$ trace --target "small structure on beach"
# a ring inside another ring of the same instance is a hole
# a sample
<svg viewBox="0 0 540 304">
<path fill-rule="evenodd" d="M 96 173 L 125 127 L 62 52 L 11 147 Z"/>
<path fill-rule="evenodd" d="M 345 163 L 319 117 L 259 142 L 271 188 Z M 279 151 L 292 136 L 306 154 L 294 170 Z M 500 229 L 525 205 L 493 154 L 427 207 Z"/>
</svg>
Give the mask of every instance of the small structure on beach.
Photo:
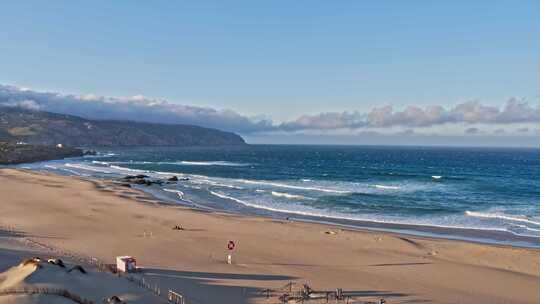
<svg viewBox="0 0 540 304">
<path fill-rule="evenodd" d="M 136 271 L 137 267 L 136 266 L 136 260 L 134 257 L 130 256 L 118 256 L 116 259 L 116 263 L 117 271 L 126 272 L 132 272 Z"/>
</svg>

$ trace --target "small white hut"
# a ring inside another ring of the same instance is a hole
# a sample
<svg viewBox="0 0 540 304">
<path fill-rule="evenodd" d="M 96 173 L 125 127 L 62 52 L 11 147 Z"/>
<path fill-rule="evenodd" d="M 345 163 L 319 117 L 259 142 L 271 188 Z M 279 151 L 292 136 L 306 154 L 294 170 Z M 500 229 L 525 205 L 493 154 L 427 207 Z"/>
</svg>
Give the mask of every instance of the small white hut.
<svg viewBox="0 0 540 304">
<path fill-rule="evenodd" d="M 128 256 L 118 256 L 116 259 L 117 270 L 119 271 L 126 272 L 131 272 L 136 271 L 136 260 L 134 257 Z"/>
</svg>

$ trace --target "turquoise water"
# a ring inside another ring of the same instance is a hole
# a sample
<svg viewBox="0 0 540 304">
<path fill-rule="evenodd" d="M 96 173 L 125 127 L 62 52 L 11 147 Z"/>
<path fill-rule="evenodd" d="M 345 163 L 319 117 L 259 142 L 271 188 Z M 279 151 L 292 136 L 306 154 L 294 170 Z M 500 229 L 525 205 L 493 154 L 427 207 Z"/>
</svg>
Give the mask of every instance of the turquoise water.
<svg viewBox="0 0 540 304">
<path fill-rule="evenodd" d="M 443 228 L 448 236 L 459 235 L 451 231 L 472 229 L 475 237 L 512 239 L 508 236 L 540 238 L 540 150 L 509 149 L 394 147 L 302 146 L 253 145 L 244 147 L 218 148 L 147 148 L 103 150 L 95 157 L 57 161 L 28 165 L 32 168 L 50 170 L 65 174 L 111 178 L 140 173 L 157 178 L 165 178 L 175 175 L 188 179 L 177 183 L 143 188 L 162 198 L 197 207 L 263 215 L 335 222 L 348 225 L 369 226 L 406 230 L 438 232 Z"/>
</svg>

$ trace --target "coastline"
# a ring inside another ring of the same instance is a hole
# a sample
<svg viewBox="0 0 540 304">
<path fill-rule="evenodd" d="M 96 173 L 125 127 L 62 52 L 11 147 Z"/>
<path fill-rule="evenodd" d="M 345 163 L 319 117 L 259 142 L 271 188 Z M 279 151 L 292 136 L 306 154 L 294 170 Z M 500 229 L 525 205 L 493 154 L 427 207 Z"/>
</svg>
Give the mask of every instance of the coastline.
<svg viewBox="0 0 540 304">
<path fill-rule="evenodd" d="M 260 213 L 261 209 L 254 207 L 247 207 L 254 212 L 237 212 L 229 210 L 215 209 L 191 201 L 187 202 L 159 194 L 158 192 L 147 189 L 143 186 L 134 188 L 166 204 L 180 205 L 189 209 L 212 212 L 216 212 L 240 216 L 250 216 L 259 217 L 277 220 L 283 220 L 301 222 L 325 225 L 361 231 L 383 232 L 388 233 L 416 237 L 462 241 L 483 244 L 540 249 L 540 238 L 515 234 L 505 230 L 499 230 L 474 228 L 428 225 L 396 223 L 371 220 L 361 220 L 315 215 L 309 215 L 294 213 L 286 211 L 272 211 Z"/>
<path fill-rule="evenodd" d="M 316 289 L 332 290 L 338 288 L 357 291 L 361 300 L 392 299 L 392 303 L 402 303 L 426 300 L 436 303 L 468 302 L 517 303 L 537 303 L 540 299 L 535 288 L 540 282 L 540 266 L 536 261 L 540 253 L 535 249 L 483 244 L 386 232 L 354 230 L 332 225 L 194 210 L 183 206 L 164 204 L 147 194 L 99 180 L 88 180 L 39 172 L 9 169 L 0 169 L 0 190 L 5 194 L 0 209 L 2 215 L 0 224 L 9 226 L 48 246 L 110 262 L 115 255 L 130 254 L 137 256 L 144 266 L 151 269 L 154 279 L 165 285 L 183 286 L 184 293 L 202 303 L 211 303 L 218 299 L 229 299 L 231 303 L 268 303 L 256 292 L 266 288 L 277 288 L 291 281 L 306 282 Z M 238 244 L 233 265 L 225 265 L 226 243 L 231 238 Z M 170 229 L 178 223 L 186 229 L 180 232 Z M 152 232 L 152 237 L 142 236 Z"/>
<path fill-rule="evenodd" d="M 398 162 L 403 171 L 412 170 L 415 174 L 400 174 L 393 172 L 395 168 L 373 168 L 361 162 L 356 165 L 366 170 L 335 173 L 336 164 L 329 164 L 329 168 L 288 175 L 287 171 L 274 162 L 280 158 L 295 151 L 275 149 L 271 146 L 225 151 L 173 148 L 163 150 L 159 157 L 154 157 L 150 148 L 110 150 L 97 156 L 67 161 L 53 161 L 17 167 L 49 171 L 56 174 L 83 176 L 112 180 L 120 180 L 130 175 L 145 175 L 152 186 L 138 185 L 141 189 L 168 201 L 205 209 L 282 219 L 287 218 L 343 225 L 348 228 L 382 230 L 414 235 L 534 248 L 539 247 L 540 237 L 539 222 L 536 218 L 535 209 L 527 206 L 534 204 L 535 182 L 510 173 L 504 178 L 498 176 L 491 166 L 481 165 L 487 172 L 469 171 L 464 164 L 455 159 L 452 163 L 459 172 L 455 172 L 448 168 L 432 169 L 408 169 L 409 162 Z M 305 172 L 301 159 L 319 151 L 315 148 L 290 161 L 297 172 Z M 496 158 L 515 157 L 497 151 Z M 441 180 L 433 181 L 433 174 L 445 175 Z M 178 176 L 181 180 L 170 184 L 168 178 Z M 342 152 L 338 149 L 333 149 L 332 155 Z M 227 159 L 230 161 L 212 161 L 212 159 Z M 330 171 L 330 177 L 323 177 L 326 171 Z M 399 150 L 391 155 L 403 155 Z M 310 160 L 310 168 L 317 164 Z M 263 157 L 258 161 L 254 155 Z M 269 152 L 272 158 L 267 160 Z M 355 153 L 362 151 L 350 150 Z"/>
</svg>

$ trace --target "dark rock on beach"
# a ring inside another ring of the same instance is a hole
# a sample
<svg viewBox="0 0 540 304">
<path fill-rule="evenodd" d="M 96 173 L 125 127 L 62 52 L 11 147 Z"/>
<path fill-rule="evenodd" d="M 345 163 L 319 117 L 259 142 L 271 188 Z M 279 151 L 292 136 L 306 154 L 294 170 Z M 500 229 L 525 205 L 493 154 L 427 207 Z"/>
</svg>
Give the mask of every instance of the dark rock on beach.
<svg viewBox="0 0 540 304">
<path fill-rule="evenodd" d="M 83 154 L 85 155 L 83 156 L 95 156 L 97 155 L 97 151 L 93 150 L 85 150 Z"/>
<path fill-rule="evenodd" d="M 122 185 L 128 185 L 128 186 L 132 184 L 139 185 L 143 185 L 150 186 L 155 184 L 160 185 L 161 185 L 165 182 L 162 180 L 157 179 L 155 180 L 151 180 L 149 176 L 140 174 L 142 175 L 130 175 L 123 177 L 125 178 L 120 179 L 120 182 L 122 182 Z"/>
<path fill-rule="evenodd" d="M 128 180 L 141 179 L 145 179 L 150 177 L 146 175 L 129 175 L 125 177 L 124 176 L 124 180 Z"/>
</svg>

